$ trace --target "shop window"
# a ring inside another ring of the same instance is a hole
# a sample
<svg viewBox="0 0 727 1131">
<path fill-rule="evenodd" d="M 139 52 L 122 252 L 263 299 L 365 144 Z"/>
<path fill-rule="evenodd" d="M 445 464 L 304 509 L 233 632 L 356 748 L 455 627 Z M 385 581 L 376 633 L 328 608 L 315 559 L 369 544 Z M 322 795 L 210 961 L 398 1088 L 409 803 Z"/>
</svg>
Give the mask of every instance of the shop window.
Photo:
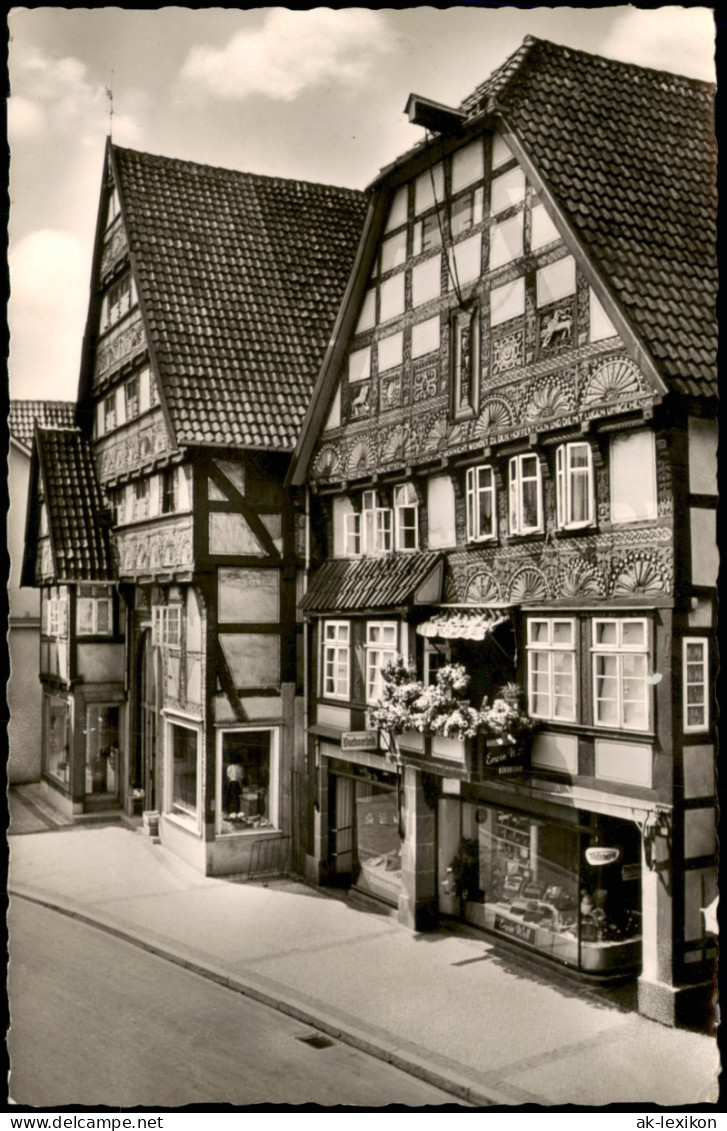
<svg viewBox="0 0 727 1131">
<path fill-rule="evenodd" d="M 161 493 L 161 510 L 162 514 L 167 514 L 175 512 L 178 506 L 178 469 L 175 467 L 164 469 L 162 474 Z"/>
<path fill-rule="evenodd" d="M 218 832 L 223 834 L 274 828 L 278 823 L 278 733 L 275 729 L 227 731 L 221 733 L 219 741 L 219 786 L 222 791 Z"/>
<path fill-rule="evenodd" d="M 424 641 L 423 662 L 423 668 L 424 682 L 427 687 L 435 684 L 438 671 L 451 662 L 451 652 L 450 645 L 446 642 L 436 642 L 428 639 Z"/>
<path fill-rule="evenodd" d="M 196 818 L 199 810 L 199 735 L 197 729 L 175 722 L 168 725 L 168 746 L 171 764 L 168 776 L 168 811 L 179 816 Z"/>
<path fill-rule="evenodd" d="M 462 806 L 462 837 L 442 883 L 445 901 L 450 893 L 459 896 L 465 919 L 569 966 L 600 975 L 618 974 L 639 965 L 641 925 L 640 847 L 638 830 L 626 822 L 607 818 L 596 818 L 591 834 L 544 820 L 497 808 L 469 803 Z"/>
<path fill-rule="evenodd" d="M 366 642 L 365 646 L 366 660 L 366 702 L 375 703 L 381 700 L 383 693 L 383 683 L 382 676 L 383 668 L 395 659 L 397 644 L 397 625 L 393 622 L 368 622 L 366 626 Z"/>
<path fill-rule="evenodd" d="M 467 537 L 470 542 L 490 539 L 496 537 L 496 488 L 494 472 L 492 466 L 482 466 L 468 469 L 466 477 L 466 497 Z"/>
<path fill-rule="evenodd" d="M 454 419 L 471 416 L 477 412 L 479 400 L 480 352 L 480 322 L 478 310 L 458 311 L 453 316 L 451 326 L 451 414 Z"/>
<path fill-rule="evenodd" d="M 402 551 L 413 551 L 418 549 L 418 500 L 415 489 L 410 483 L 395 487 L 394 495 L 395 540 L 396 549 Z"/>
<path fill-rule="evenodd" d="M 646 620 L 633 618 L 594 619 L 592 627 L 592 645 L 594 716 L 594 725 L 629 730 L 647 730 L 650 722 L 650 694 L 648 676 L 648 632 Z"/>
<path fill-rule="evenodd" d="M 346 699 L 350 698 L 350 623 L 345 621 L 324 621 L 323 626 L 322 655 L 322 685 L 321 692 L 324 697 Z"/>
<path fill-rule="evenodd" d="M 86 706 L 85 794 L 92 797 L 101 794 L 115 796 L 119 794 L 120 756 L 119 742 L 120 726 L 120 709 L 118 705 L 90 703 Z"/>
<path fill-rule="evenodd" d="M 139 415 L 140 409 L 140 389 L 138 377 L 134 377 L 125 383 L 124 388 L 125 411 L 126 421 L 132 420 Z"/>
<path fill-rule="evenodd" d="M 43 766 L 44 772 L 64 787 L 68 787 L 70 782 L 70 703 L 66 700 L 56 696 L 44 695 L 44 727 Z"/>
<path fill-rule="evenodd" d="M 509 518 L 510 534 L 527 534 L 542 531 L 543 526 L 541 469 L 539 458 L 532 453 L 525 453 L 509 459 Z"/>
<path fill-rule="evenodd" d="M 152 606 L 152 642 L 154 646 L 165 648 L 179 648 L 181 641 L 181 605 Z"/>
<path fill-rule="evenodd" d="M 82 586 L 77 599 L 77 613 L 76 622 L 78 635 L 110 635 L 113 630 L 113 600 L 106 588 L 101 586 Z"/>
<path fill-rule="evenodd" d="M 683 643 L 683 705 L 684 733 L 705 731 L 709 728 L 708 681 L 708 640 L 700 638 L 684 638 Z"/>
<path fill-rule="evenodd" d="M 589 443 L 577 442 L 559 446 L 556 452 L 556 481 L 557 517 L 558 527 L 562 529 L 573 529 L 593 524 L 595 511 L 594 496 L 594 482 L 592 452 Z"/>
<path fill-rule="evenodd" d="M 527 653 L 528 685 L 528 707 L 530 716 L 557 721 L 576 721 L 576 626 L 574 620 L 555 618 L 529 618 L 528 622 Z"/>
<path fill-rule="evenodd" d="M 103 406 L 103 432 L 107 433 L 116 427 L 116 394 L 114 391 L 104 399 Z"/>
<path fill-rule="evenodd" d="M 657 518 L 656 461 L 654 435 L 651 431 L 641 430 L 612 437 L 610 445 L 610 471 L 611 519 L 613 523 L 631 522 Z"/>
</svg>

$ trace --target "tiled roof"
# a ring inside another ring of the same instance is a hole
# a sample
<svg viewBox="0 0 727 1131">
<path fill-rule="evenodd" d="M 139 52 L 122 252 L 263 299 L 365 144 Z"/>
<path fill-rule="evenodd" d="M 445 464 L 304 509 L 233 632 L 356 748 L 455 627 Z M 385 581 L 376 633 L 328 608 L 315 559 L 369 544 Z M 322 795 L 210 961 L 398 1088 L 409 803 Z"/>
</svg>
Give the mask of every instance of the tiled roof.
<svg viewBox="0 0 727 1131">
<path fill-rule="evenodd" d="M 110 539 L 110 525 L 107 505 L 102 494 L 90 443 L 77 429 L 39 429 L 35 432 L 42 487 L 44 492 L 54 559 L 54 575 L 58 580 L 77 581 L 101 581 L 114 577 Z"/>
<path fill-rule="evenodd" d="M 356 559 L 335 559 L 325 562 L 315 575 L 301 605 L 305 613 L 319 613 L 330 612 L 345 613 L 402 606 L 410 602 L 415 591 L 427 578 L 442 556 L 437 552 L 420 552 L 411 554 L 395 554 L 378 557 L 364 557 Z"/>
<path fill-rule="evenodd" d="M 687 394 L 716 394 L 716 152 L 713 111 L 714 87 L 708 83 L 587 54 L 528 36 L 519 50 L 461 105 L 470 117 L 484 110 L 501 111 L 572 223 L 593 262 L 599 266 L 666 379 L 676 391 Z"/>
<path fill-rule="evenodd" d="M 28 448 L 32 446 L 33 431 L 35 422 L 44 427 L 54 427 L 71 428 L 75 425 L 76 403 L 69 401 L 18 400 L 11 400 L 8 421 L 11 436 Z"/>
<path fill-rule="evenodd" d="M 231 171 L 114 147 L 112 151 L 128 235 L 153 348 L 178 443 L 205 443 L 288 449 L 295 443 L 348 279 L 366 211 L 366 195 L 353 190 Z"/>
</svg>

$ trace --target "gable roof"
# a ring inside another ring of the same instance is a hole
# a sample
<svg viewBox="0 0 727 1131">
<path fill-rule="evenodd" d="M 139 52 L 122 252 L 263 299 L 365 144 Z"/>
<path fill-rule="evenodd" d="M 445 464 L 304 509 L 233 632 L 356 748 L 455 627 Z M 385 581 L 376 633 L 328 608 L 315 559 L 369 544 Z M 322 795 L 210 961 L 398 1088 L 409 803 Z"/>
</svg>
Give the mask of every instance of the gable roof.
<svg viewBox="0 0 727 1131">
<path fill-rule="evenodd" d="M 37 552 L 37 525 L 39 494 L 43 496 L 47 512 L 53 577 L 56 582 L 111 580 L 115 575 L 111 546 L 109 510 L 100 486 L 91 445 L 78 429 L 55 429 L 38 427 L 35 432 L 31 477 L 26 545 L 22 584 L 35 585 L 34 557 Z"/>
<path fill-rule="evenodd" d="M 716 249 L 716 151 L 712 84 L 603 58 L 528 36 L 513 54 L 451 114 L 458 134 L 473 136 L 478 123 L 488 131 L 498 126 L 540 190 L 547 206 L 562 219 L 559 226 L 609 308 L 618 330 L 629 328 L 639 360 L 658 390 L 700 397 L 717 396 Z M 357 279 L 352 276 L 296 447 L 288 476 L 290 483 L 302 484 L 326 412 L 387 213 L 387 202 L 392 189 L 426 165 L 426 152 L 433 146 L 439 160 L 442 138 L 421 141 L 383 169 L 371 185 L 373 203 L 356 262 Z"/>
<path fill-rule="evenodd" d="M 519 50 L 460 106 L 470 121 L 483 112 L 499 114 L 520 143 L 643 340 L 664 377 L 674 390 L 685 395 L 716 395 L 716 147 L 713 116 L 714 86 L 705 82 L 600 57 L 528 36 Z"/>
<path fill-rule="evenodd" d="M 350 272 L 366 210 L 366 195 L 355 190 L 231 171 L 111 146 L 110 153 L 151 349 L 177 444 L 214 444 L 291 450 L 297 437 Z"/>
<path fill-rule="evenodd" d="M 8 420 L 10 435 L 27 449 L 31 450 L 35 422 L 42 426 L 53 426 L 69 428 L 75 426 L 76 402 L 66 401 L 22 400 L 12 399 L 10 403 Z"/>
</svg>

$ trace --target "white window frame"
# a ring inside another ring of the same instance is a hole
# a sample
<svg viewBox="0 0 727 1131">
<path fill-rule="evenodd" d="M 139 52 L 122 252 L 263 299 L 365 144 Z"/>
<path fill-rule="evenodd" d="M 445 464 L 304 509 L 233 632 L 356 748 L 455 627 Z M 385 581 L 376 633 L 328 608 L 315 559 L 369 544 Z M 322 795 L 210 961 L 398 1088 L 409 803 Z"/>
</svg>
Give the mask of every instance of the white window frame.
<svg viewBox="0 0 727 1131">
<path fill-rule="evenodd" d="M 402 552 L 415 552 L 419 547 L 419 502 L 414 487 L 409 483 L 397 485 L 394 490 L 394 533 L 396 550 Z M 413 532 L 412 545 L 406 545 L 408 532 Z M 413 513 L 407 515 L 407 511 Z"/>
<path fill-rule="evenodd" d="M 365 666 L 366 700 L 367 704 L 374 704 L 380 700 L 383 688 L 382 675 L 383 668 L 396 657 L 398 649 L 398 622 L 390 621 L 370 621 L 366 623 L 365 652 Z M 382 634 L 387 630 L 393 630 L 393 644 L 386 641 L 370 639 L 374 630 L 380 630 Z"/>
<path fill-rule="evenodd" d="M 259 836 L 264 833 L 270 833 L 280 830 L 280 748 L 280 727 L 251 725 L 242 727 L 225 727 L 216 732 L 216 796 L 218 800 L 216 807 L 216 836 Z M 222 758 L 224 735 L 243 732 L 255 733 L 266 732 L 270 734 L 269 801 L 269 817 L 270 825 L 263 828 L 247 827 L 228 832 L 222 832 L 224 783 L 222 775 Z"/>
<path fill-rule="evenodd" d="M 578 713 L 577 652 L 577 624 L 574 618 L 529 617 L 527 624 L 527 646 L 528 711 L 532 717 L 546 719 L 557 722 L 576 722 Z M 558 698 L 562 696 L 556 684 L 557 677 L 564 674 L 555 670 L 556 656 L 568 656 L 570 671 L 564 673 L 571 681 L 572 692 L 569 697 L 572 701 L 572 709 L 568 712 L 558 712 L 557 707 Z M 546 675 L 548 707 L 546 711 L 535 711 L 535 698 L 534 679 L 535 675 Z M 555 641 L 555 625 L 567 625 L 570 629 L 570 641 Z M 547 637 L 539 639 L 534 638 L 535 625 L 547 625 Z M 544 659 L 544 666 L 535 668 L 536 656 Z"/>
<path fill-rule="evenodd" d="M 593 525 L 595 513 L 595 503 L 593 454 L 590 444 L 584 441 L 578 441 L 560 445 L 556 451 L 556 496 L 557 524 L 559 529 L 577 529 Z M 587 516 L 583 519 L 575 519 L 571 516 L 576 493 L 574 489 L 577 477 L 585 477 L 587 481 Z M 576 450 L 585 450 L 587 454 L 587 464 L 583 467 L 573 467 L 573 457 Z"/>
<path fill-rule="evenodd" d="M 165 715 L 165 764 L 164 810 L 166 818 L 192 829 L 199 834 L 201 830 L 202 810 L 202 747 L 203 733 L 201 724 L 183 717 Z M 173 750 L 172 727 L 193 731 L 197 737 L 196 808 L 194 812 L 173 801 Z"/>
<path fill-rule="evenodd" d="M 683 730 L 684 734 L 701 733 L 709 731 L 709 640 L 704 637 L 684 637 L 682 643 L 682 663 L 683 711 Z M 690 708 L 700 708 L 703 715 L 702 722 L 689 724 L 688 717 Z M 701 701 L 689 703 L 689 689 L 693 687 L 701 687 L 703 692 Z M 701 660 L 688 660 L 688 649 L 690 645 L 700 647 L 702 653 Z M 689 679 L 689 667 L 701 666 L 701 674 L 699 679 Z"/>
<path fill-rule="evenodd" d="M 377 507 L 374 513 L 375 517 L 375 553 L 382 554 L 390 553 L 393 548 L 393 533 L 392 512 L 391 508 Z"/>
<path fill-rule="evenodd" d="M 520 535 L 543 532 L 543 499 L 541 462 L 539 456 L 532 452 L 526 452 L 512 457 L 509 461 L 508 469 L 509 491 L 509 533 L 515 535 Z M 536 482 L 536 506 L 537 510 L 536 523 L 527 527 L 524 522 L 523 491 L 525 483 Z M 535 461 L 536 475 L 524 477 L 522 468 L 525 461 L 531 459 Z"/>
<path fill-rule="evenodd" d="M 467 541 L 483 541 L 495 539 L 497 535 L 497 488 L 494 468 L 490 465 L 481 465 L 476 467 L 468 468 L 466 476 L 466 507 Z M 490 532 L 481 530 L 479 499 L 484 495 L 490 495 L 492 520 Z M 489 474 L 489 484 L 483 485 L 481 481 L 484 472 Z"/>
<path fill-rule="evenodd" d="M 110 393 L 104 398 L 103 405 L 103 434 L 113 431 L 117 425 L 117 414 L 116 391 Z"/>
<path fill-rule="evenodd" d="M 351 696 L 351 622 L 343 620 L 324 620 L 321 624 L 321 667 L 320 690 L 321 697 L 327 699 L 349 700 Z M 339 675 L 339 665 L 345 668 L 345 675 L 342 681 Z M 329 662 L 332 666 L 329 685 Z M 328 636 L 328 629 L 333 630 L 333 636 Z M 329 686 L 334 689 L 329 691 Z"/>
<path fill-rule="evenodd" d="M 650 636 L 648 619 L 644 618 L 604 618 L 593 618 L 592 625 L 591 661 L 592 675 L 593 717 L 594 726 L 601 728 L 642 732 L 648 732 L 651 726 L 652 714 L 652 694 L 649 677 Z M 643 682 L 645 711 L 645 726 L 637 726 L 626 724 L 624 717 L 624 680 L 633 676 L 625 676 L 623 669 L 623 659 L 628 656 L 643 656 L 644 660 Z M 611 656 L 616 658 L 616 694 L 617 722 L 603 721 L 599 719 L 599 703 L 604 700 L 598 696 L 598 680 L 597 661 L 599 656 Z M 642 626 L 643 642 L 633 644 L 623 643 L 623 631 L 625 625 L 633 626 L 638 624 Z M 597 640 L 598 625 L 614 625 L 616 630 L 614 643 L 604 643 Z"/>
<path fill-rule="evenodd" d="M 447 642 L 436 643 L 425 638 L 423 654 L 423 681 L 425 686 L 434 685 L 438 668 L 451 662 L 451 645 Z M 436 656 L 438 663 L 433 666 L 432 661 Z"/>
<path fill-rule="evenodd" d="M 182 604 L 171 604 L 163 606 L 152 606 L 152 646 L 176 650 L 181 648 Z"/>
<path fill-rule="evenodd" d="M 76 630 L 78 636 L 111 636 L 113 632 L 113 599 L 111 595 L 101 596 L 93 592 L 84 592 L 82 588 L 77 596 L 76 613 Z M 99 627 L 101 609 L 105 610 L 107 628 Z M 85 614 L 90 614 L 86 622 L 90 624 L 90 628 L 83 627 Z"/>
<path fill-rule="evenodd" d="M 47 635 L 51 637 L 55 637 L 59 636 L 60 614 L 59 599 L 56 597 L 49 597 L 47 605 Z"/>
<path fill-rule="evenodd" d="M 351 512 L 343 515 L 344 533 L 344 555 L 348 557 L 360 556 L 361 552 L 361 514 L 357 512 Z"/>
</svg>

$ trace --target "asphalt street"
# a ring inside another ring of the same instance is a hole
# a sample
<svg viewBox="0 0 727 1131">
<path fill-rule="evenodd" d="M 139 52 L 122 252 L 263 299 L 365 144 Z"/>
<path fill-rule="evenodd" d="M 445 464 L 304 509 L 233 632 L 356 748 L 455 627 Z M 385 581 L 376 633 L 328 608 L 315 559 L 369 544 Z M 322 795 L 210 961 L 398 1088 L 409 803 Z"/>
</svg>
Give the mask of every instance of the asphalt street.
<svg viewBox="0 0 727 1131">
<path fill-rule="evenodd" d="M 450 1095 L 335 1040 L 320 1048 L 305 1041 L 320 1035 L 313 1028 L 105 933 L 43 907 L 14 898 L 9 913 L 11 952 L 9 983 L 11 1022 L 8 1044 L 11 1064 L 10 1095 L 14 1102 L 42 1109 L 65 1105 L 178 1108 L 190 1104 L 228 1103 L 237 1106 L 318 1104 L 378 1109 L 393 1104 L 415 1107 L 457 1104 Z"/>
</svg>

